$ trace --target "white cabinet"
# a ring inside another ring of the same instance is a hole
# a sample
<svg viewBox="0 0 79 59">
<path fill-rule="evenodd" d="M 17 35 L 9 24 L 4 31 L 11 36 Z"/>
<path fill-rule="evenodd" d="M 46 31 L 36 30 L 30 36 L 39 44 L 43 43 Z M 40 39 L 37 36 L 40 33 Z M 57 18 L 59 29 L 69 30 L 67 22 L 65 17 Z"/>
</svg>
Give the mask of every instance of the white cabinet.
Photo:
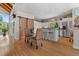
<svg viewBox="0 0 79 59">
<path fill-rule="evenodd" d="M 58 41 L 59 37 L 58 39 L 58 30 L 57 29 L 49 28 L 44 28 L 44 38 L 47 40 Z"/>
<path fill-rule="evenodd" d="M 74 29 L 73 32 L 73 48 L 79 49 L 79 29 Z"/>
<path fill-rule="evenodd" d="M 54 41 L 58 41 L 59 38 L 58 29 L 55 29 L 54 34 Z"/>
</svg>

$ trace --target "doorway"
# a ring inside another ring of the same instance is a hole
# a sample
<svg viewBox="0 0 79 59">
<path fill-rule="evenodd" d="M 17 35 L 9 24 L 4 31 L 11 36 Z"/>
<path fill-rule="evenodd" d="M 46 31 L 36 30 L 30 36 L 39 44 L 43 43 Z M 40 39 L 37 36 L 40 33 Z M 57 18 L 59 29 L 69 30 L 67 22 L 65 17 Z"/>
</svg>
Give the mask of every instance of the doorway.
<svg viewBox="0 0 79 59">
<path fill-rule="evenodd" d="M 59 26 L 59 43 L 66 47 L 72 47 L 73 43 L 71 42 L 73 41 L 72 36 L 73 32 L 72 34 L 72 21 L 67 19 L 65 21 L 61 21 L 61 26 Z"/>
</svg>

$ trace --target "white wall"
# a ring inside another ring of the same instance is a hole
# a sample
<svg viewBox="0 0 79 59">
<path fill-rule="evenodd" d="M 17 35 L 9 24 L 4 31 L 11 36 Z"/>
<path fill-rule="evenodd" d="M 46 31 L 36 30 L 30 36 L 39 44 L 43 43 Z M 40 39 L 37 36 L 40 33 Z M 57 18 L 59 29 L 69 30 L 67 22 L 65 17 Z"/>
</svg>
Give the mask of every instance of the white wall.
<svg viewBox="0 0 79 59">
<path fill-rule="evenodd" d="M 23 12 L 18 10 L 17 13 L 16 11 L 17 16 L 26 17 L 27 18 L 34 19 L 34 16 L 30 14 L 26 13 Z"/>
<path fill-rule="evenodd" d="M 36 33 L 37 28 L 48 28 L 48 22 L 42 22 L 34 21 L 34 33 Z"/>
<path fill-rule="evenodd" d="M 36 33 L 36 31 L 38 28 L 42 28 L 43 24 L 43 23 L 36 21 L 34 21 L 34 33 Z"/>
<path fill-rule="evenodd" d="M 49 23 L 48 22 L 44 22 L 42 26 L 45 28 L 48 28 L 49 27 Z"/>
<path fill-rule="evenodd" d="M 9 26 L 9 35 L 15 39 L 19 39 L 19 18 L 18 17 L 14 19 L 11 19 Z M 13 22 L 15 22 L 14 29 L 14 34 L 13 31 Z"/>
</svg>

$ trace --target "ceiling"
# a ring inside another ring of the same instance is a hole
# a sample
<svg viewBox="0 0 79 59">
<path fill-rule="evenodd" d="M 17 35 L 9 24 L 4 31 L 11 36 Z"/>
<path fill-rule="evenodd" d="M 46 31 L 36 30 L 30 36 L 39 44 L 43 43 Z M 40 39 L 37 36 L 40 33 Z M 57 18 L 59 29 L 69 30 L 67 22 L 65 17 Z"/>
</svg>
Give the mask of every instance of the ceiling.
<svg viewBox="0 0 79 59">
<path fill-rule="evenodd" d="M 3 11 L 9 13 L 9 15 L 13 7 L 14 3 L 0 3 L 0 9 L 5 9 Z M 5 10 L 5 11 L 4 11 Z"/>
<path fill-rule="evenodd" d="M 15 9 L 18 11 L 28 14 L 33 15 L 35 18 L 40 19 L 45 19 L 58 16 L 63 14 L 64 13 L 65 15 L 66 11 L 68 13 L 67 11 L 71 10 L 72 8 L 79 7 L 79 4 L 77 3 L 18 3 L 16 4 L 15 5 Z"/>
</svg>

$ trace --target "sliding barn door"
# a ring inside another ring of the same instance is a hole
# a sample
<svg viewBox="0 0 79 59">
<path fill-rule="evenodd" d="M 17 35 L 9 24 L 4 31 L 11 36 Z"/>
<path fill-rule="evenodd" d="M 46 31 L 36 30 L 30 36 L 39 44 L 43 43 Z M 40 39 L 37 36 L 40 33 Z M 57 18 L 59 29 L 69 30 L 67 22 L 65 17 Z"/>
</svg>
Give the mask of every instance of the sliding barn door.
<svg viewBox="0 0 79 59">
<path fill-rule="evenodd" d="M 26 35 L 27 23 L 27 18 L 20 17 L 19 23 L 20 25 L 20 29 L 19 27 L 20 35 L 19 33 L 20 37 L 19 35 L 20 40 L 25 40 L 26 39 Z"/>
<path fill-rule="evenodd" d="M 19 33 L 20 40 L 24 40 L 28 37 L 25 37 L 29 35 L 27 34 L 31 34 L 31 35 L 34 33 L 30 33 L 32 32 L 30 31 L 34 29 L 34 20 L 22 17 L 21 16 L 19 21 L 20 27 L 19 29 L 20 33 L 19 31 L 20 35 Z"/>
</svg>

